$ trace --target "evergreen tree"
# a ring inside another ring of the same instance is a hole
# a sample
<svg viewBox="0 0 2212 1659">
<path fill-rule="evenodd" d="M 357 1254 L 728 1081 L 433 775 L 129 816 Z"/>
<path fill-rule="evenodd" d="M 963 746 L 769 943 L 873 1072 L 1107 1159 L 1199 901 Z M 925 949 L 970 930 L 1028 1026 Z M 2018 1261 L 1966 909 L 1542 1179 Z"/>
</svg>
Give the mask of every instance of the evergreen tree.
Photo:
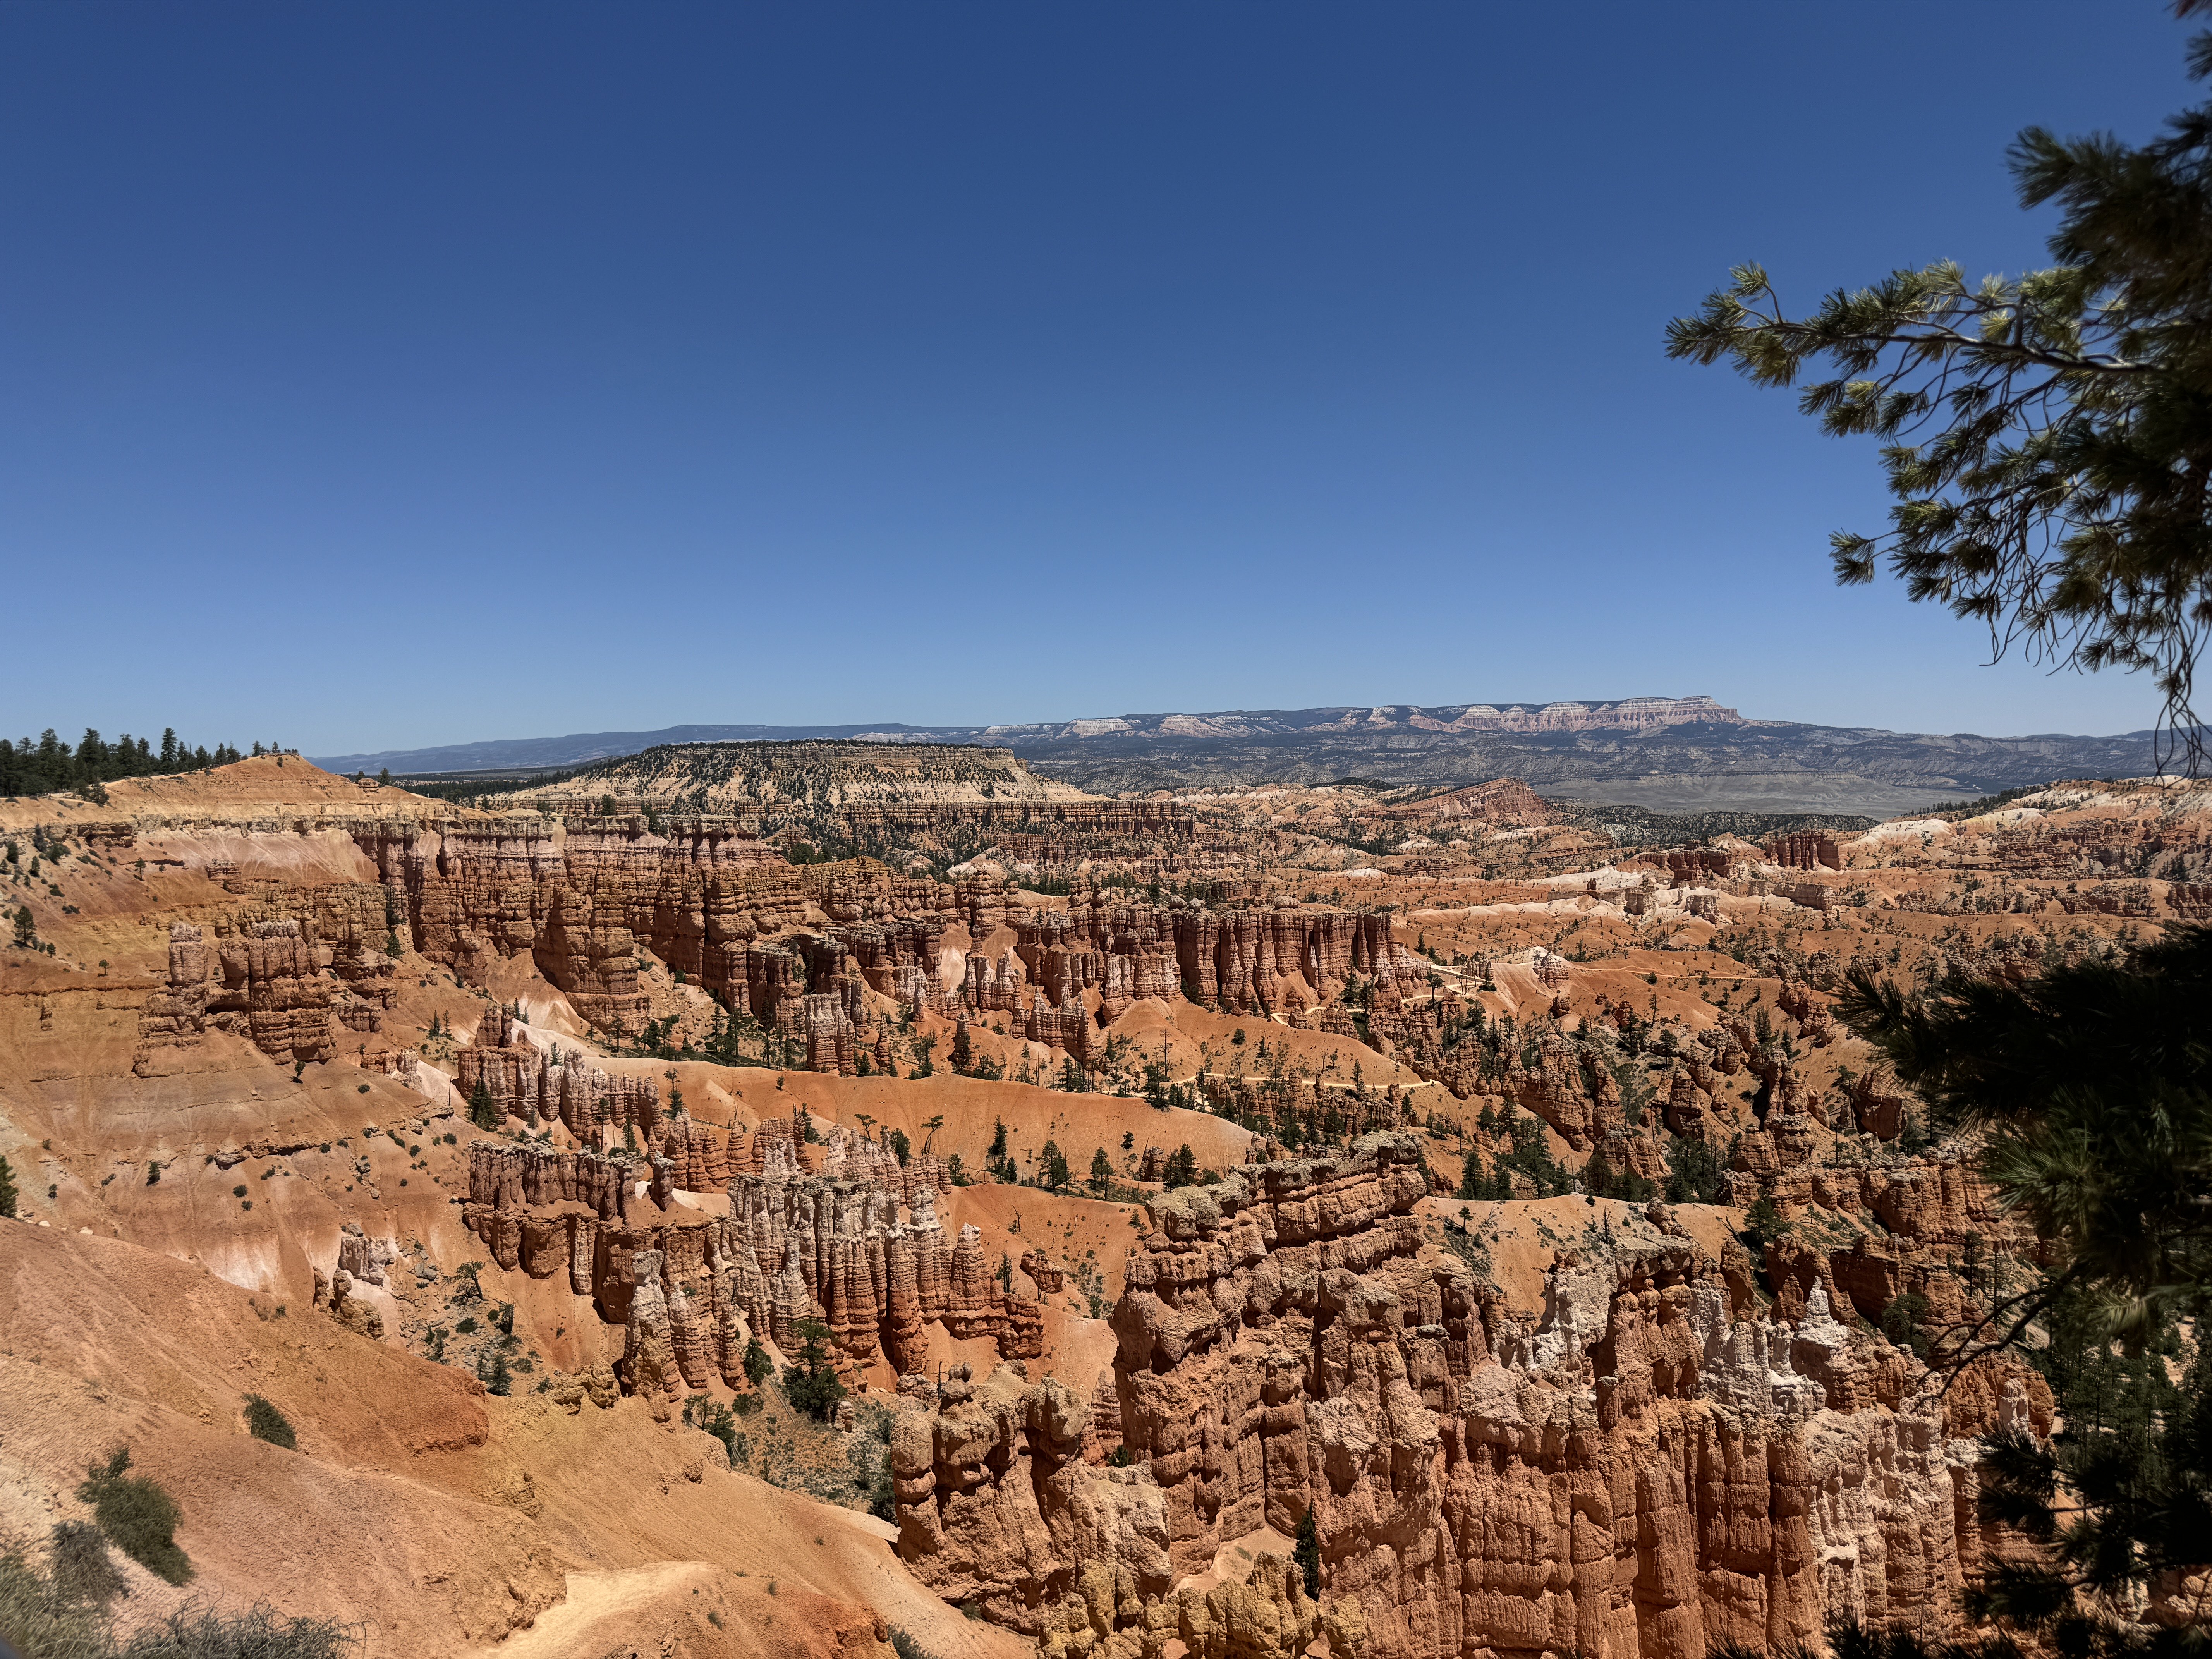
<svg viewBox="0 0 2212 1659">
<path fill-rule="evenodd" d="M 1832 537 L 1835 574 L 1845 584 L 1870 581 L 1883 554 L 1914 601 L 1932 599 L 1990 628 L 1994 645 L 2081 669 L 2149 669 L 2166 699 L 2166 724 L 2196 756 L 2204 741 L 2190 697 L 2212 596 L 2205 478 L 2212 471 L 2212 290 L 2204 250 L 2212 246 L 2212 103 L 2185 111 L 2153 142 L 2134 147 L 2106 134 L 2063 141 L 2039 126 L 2021 132 L 2008 155 L 2021 206 L 2059 205 L 2050 269 L 1974 282 L 1949 260 L 1830 294 L 1810 317 L 1790 318 L 1765 270 L 1749 264 L 1668 331 L 1668 354 L 1709 364 L 1726 358 L 1758 386 L 1791 386 L 1810 361 L 1827 358 L 1838 373 L 1804 387 L 1798 405 L 1832 435 L 1875 435 L 1893 505 L 1887 532 Z M 2191 79 L 2212 71 L 2212 35 L 2197 35 L 2188 48 Z M 2206 10 L 2205 0 L 2178 0 L 2177 13 Z"/>
<path fill-rule="evenodd" d="M 15 912 L 13 919 L 13 942 L 18 947 L 38 948 L 33 915 L 27 906 L 21 906 Z"/>
<path fill-rule="evenodd" d="M 1164 1175 L 1164 1186 L 1170 1189 L 1197 1184 L 1199 1174 L 1197 1162 L 1192 1148 L 1185 1142 L 1167 1159 Z"/>
<path fill-rule="evenodd" d="M 819 1420 L 826 1420 L 847 1393 L 830 1359 L 828 1346 L 830 1333 L 821 1322 L 811 1319 L 799 1322 L 793 1328 L 800 1343 L 797 1363 L 785 1369 L 783 1391 L 793 1407 Z"/>
<path fill-rule="evenodd" d="M 1591 1195 L 1601 1197 L 1612 1196 L 1615 1182 L 1613 1169 L 1601 1149 L 1592 1153 L 1583 1171 L 1583 1181 L 1585 1190 Z"/>
<path fill-rule="evenodd" d="M 1485 1177 L 1480 1152 L 1475 1148 L 1469 1148 L 1462 1160 L 1462 1176 L 1457 1195 L 1463 1200 L 1476 1200 L 1485 1195 Z"/>
<path fill-rule="evenodd" d="M 1841 1018 L 1885 1051 L 1899 1077 L 1928 1101 L 1931 1127 L 1945 1135 L 1971 1130 L 1981 1142 L 1983 1170 L 2042 1237 L 2062 1243 L 2066 1282 L 2091 1287 L 2106 1303 L 2116 1332 L 2149 1332 L 2165 1317 L 2193 1317 L 2203 1309 L 2212 1273 L 2212 1052 L 2206 1048 L 2204 1012 L 2212 1000 L 2212 928 L 2177 928 L 2126 962 L 2094 960 L 2054 967 L 2021 986 L 1952 976 L 1917 996 L 1854 968 L 1836 1006 Z M 2023 1296 L 2021 1311 L 2038 1316 L 2048 1295 Z"/>
<path fill-rule="evenodd" d="M 1321 1593 L 1321 1551 L 1316 1523 L 1310 1505 L 1301 1516 L 1294 1536 L 1293 1561 L 1300 1570 L 1307 1595 L 1317 1600 Z"/>
<path fill-rule="evenodd" d="M 1676 1137 L 1668 1139 L 1666 1153 L 1669 1173 L 1664 1192 L 1668 1203 L 1713 1203 L 1721 1201 L 1726 1187 L 1722 1163 L 1711 1149 L 1700 1141 Z"/>
<path fill-rule="evenodd" d="M 1048 1139 L 1042 1151 L 1040 1160 L 1040 1184 L 1055 1191 L 1065 1188 L 1073 1177 L 1070 1167 L 1055 1141 Z"/>
<path fill-rule="evenodd" d="M 750 1383 L 757 1388 L 774 1370 L 774 1364 L 768 1352 L 757 1336 L 749 1334 L 742 1359 L 743 1370 Z"/>
<path fill-rule="evenodd" d="M 166 728 L 158 753 L 149 740 L 123 733 L 110 743 L 95 729 L 88 727 L 75 747 L 62 743 L 51 726 L 35 742 L 27 737 L 13 743 L 0 738 L 0 799 L 72 790 L 96 804 L 105 804 L 105 782 L 210 763 L 205 749 L 194 751 L 180 743 L 173 727 Z M 236 758 L 235 750 L 218 750 L 216 759 Z"/>
<path fill-rule="evenodd" d="M 13 1218 L 17 1214 L 18 1190 L 15 1182 L 13 1170 L 4 1156 L 0 1156 L 0 1217 Z"/>
<path fill-rule="evenodd" d="M 1094 1194 L 1103 1194 L 1110 1188 L 1114 1174 L 1113 1168 L 1104 1147 L 1096 1148 L 1091 1164 L 1088 1183 Z"/>
<path fill-rule="evenodd" d="M 500 1126 L 502 1115 L 481 1075 L 470 1093 L 468 1106 L 470 1120 L 477 1129 L 488 1132 L 496 1130 Z"/>
<path fill-rule="evenodd" d="M 1786 1235 L 1790 1229 L 1770 1195 L 1761 1194 L 1747 1210 L 1745 1232 L 1764 1247 Z"/>
<path fill-rule="evenodd" d="M 1952 975 L 1917 994 L 1853 969 L 1836 1010 L 1927 1101 L 1933 1130 L 1971 1133 L 1999 1202 L 2031 1223 L 2053 1267 L 1995 1298 L 1984 1316 L 1962 1332 L 1933 1333 L 1954 1368 L 1993 1344 L 2017 1348 L 2051 1380 L 2062 1428 L 2048 1447 L 2014 1432 L 1986 1439 L 1988 1512 L 2049 1547 L 2037 1562 L 1993 1562 L 1972 1607 L 2033 1632 L 2068 1657 L 2201 1649 L 2206 1631 L 2201 1606 L 2177 1625 L 2148 1633 L 2110 1622 L 2100 1609 L 2136 1604 L 2161 1576 L 2203 1574 L 2212 1563 L 2212 1374 L 2203 1342 L 2175 1379 L 2166 1361 L 2185 1355 L 2180 1331 L 2211 1312 L 2212 1065 L 2202 1015 L 2212 990 L 2212 928 L 2176 928 L 2132 957 L 2054 965 L 2023 985 Z"/>
</svg>

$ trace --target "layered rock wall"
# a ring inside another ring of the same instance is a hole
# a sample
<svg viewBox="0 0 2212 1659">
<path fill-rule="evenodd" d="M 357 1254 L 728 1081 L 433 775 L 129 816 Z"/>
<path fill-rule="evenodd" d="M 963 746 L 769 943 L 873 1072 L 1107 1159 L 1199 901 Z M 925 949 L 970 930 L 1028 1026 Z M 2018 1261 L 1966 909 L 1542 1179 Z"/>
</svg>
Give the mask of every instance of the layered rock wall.
<svg viewBox="0 0 2212 1659">
<path fill-rule="evenodd" d="M 939 1159 L 918 1154 L 902 1164 L 890 1150 L 842 1128 L 831 1129 L 817 1170 L 807 1171 L 794 1126 L 772 1121 L 738 1146 L 714 1127 L 679 1120 L 665 1125 L 643 1154 L 562 1151 L 486 1140 L 472 1144 L 464 1220 L 502 1267 L 547 1279 L 565 1273 L 574 1293 L 591 1298 L 602 1320 L 634 1328 L 627 1382 L 703 1387 L 711 1370 L 735 1387 L 750 1336 L 786 1347 L 799 1322 L 821 1320 L 841 1355 L 862 1364 L 882 1354 L 901 1369 L 921 1362 L 931 1322 L 955 1338 L 990 1338 L 1005 1358 L 1033 1358 L 1042 1352 L 1042 1310 L 999 1282 L 972 1224 L 949 1239 L 935 1207 L 951 1183 Z M 676 1202 L 675 1192 L 714 1189 L 727 1192 L 729 1215 L 719 1218 Z M 665 1337 L 673 1369 L 657 1364 Z"/>
<path fill-rule="evenodd" d="M 470 1098 L 481 1083 L 501 1113 L 530 1121 L 558 1120 L 580 1139 L 593 1144 L 620 1137 L 625 1126 L 650 1134 L 658 1131 L 661 1118 L 657 1086 L 648 1079 L 609 1075 L 574 1054 L 556 1060 L 519 1035 L 514 1010 L 500 1006 L 486 1014 L 471 1043 L 456 1051 L 457 1087 Z"/>
<path fill-rule="evenodd" d="M 1730 1643 L 1773 1649 L 1817 1638 L 1826 1621 L 1845 1615 L 1940 1634 L 1954 1627 L 1964 1562 L 1978 1557 L 1972 1440 L 1995 1417 L 2048 1431 L 2048 1404 L 2019 1376 L 1946 1407 L 1908 1357 L 1835 1321 L 1818 1285 L 1790 1324 L 1763 1319 L 1746 1274 L 1736 1284 L 1661 1210 L 1607 1223 L 1556 1250 L 1540 1308 L 1520 1308 L 1459 1256 L 1424 1248 L 1413 1208 L 1429 1188 L 1413 1137 L 1373 1135 L 1340 1157 L 1255 1164 L 1212 1188 L 1161 1199 L 1113 1317 L 1118 1353 L 1096 1400 L 1079 1401 L 1056 1381 L 979 1392 L 965 1377 L 908 1402 L 893 1432 L 902 1557 L 937 1589 L 1054 1641 L 1094 1567 L 1116 1585 L 1093 1650 L 1134 1656 L 1180 1615 L 1168 1586 L 1263 1526 L 1288 1535 L 1310 1512 L 1322 1540 L 1324 1609 L 1345 1609 L 1370 1656 L 1562 1652 L 1690 1659 Z"/>
</svg>

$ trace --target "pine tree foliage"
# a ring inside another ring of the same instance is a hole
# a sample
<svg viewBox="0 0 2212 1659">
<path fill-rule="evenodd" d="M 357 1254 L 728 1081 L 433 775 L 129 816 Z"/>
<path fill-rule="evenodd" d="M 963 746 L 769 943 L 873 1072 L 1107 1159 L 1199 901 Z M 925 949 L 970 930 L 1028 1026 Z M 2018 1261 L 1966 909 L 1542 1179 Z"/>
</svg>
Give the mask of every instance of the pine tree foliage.
<svg viewBox="0 0 2212 1659">
<path fill-rule="evenodd" d="M 785 1369 L 782 1390 L 794 1408 L 820 1419 L 827 1419 L 848 1392 L 837 1376 L 829 1355 L 830 1330 L 817 1320 L 804 1320 L 793 1327 L 800 1345 L 796 1364 Z"/>
<path fill-rule="evenodd" d="M 1048 1139 L 1042 1151 L 1039 1162 L 1038 1185 L 1057 1191 L 1068 1185 L 1072 1178 L 1072 1171 L 1064 1154 L 1054 1140 Z"/>
<path fill-rule="evenodd" d="M 2105 1299 L 2113 1331 L 2141 1333 L 2171 1317 L 2189 1317 L 2203 1308 L 2212 1261 L 2212 928 L 2177 929 L 2126 962 L 2087 961 L 2054 968 L 2024 985 L 1953 977 L 1917 996 L 1856 967 L 1837 1006 L 1839 1017 L 1883 1050 L 1899 1076 L 1928 1100 L 1935 1128 L 1981 1135 L 1983 1170 L 2041 1237 L 2064 1241 L 2066 1265 L 2053 1283 L 2087 1286 Z M 2011 1318 L 2021 1328 L 2052 1292 L 2050 1285 L 2018 1294 Z"/>
<path fill-rule="evenodd" d="M 1692 315 L 1668 325 L 1668 355 L 1709 364 L 1726 359 L 1757 386 L 1793 387 L 1820 359 L 1836 372 L 1802 386 L 1799 407 L 1831 434 L 1876 436 L 1892 496 L 1891 528 L 1879 536 L 1838 532 L 1831 543 L 1839 581 L 1870 581 L 1883 555 L 1914 600 L 1934 600 L 1988 627 L 1997 655 L 2017 645 L 2032 659 L 2081 669 L 2150 670 L 2166 699 L 2166 723 L 2197 761 L 2204 738 L 2191 704 L 2194 669 L 2212 625 L 2212 103 L 2184 112 L 2151 143 L 2129 146 L 2106 133 L 2066 140 L 2031 126 L 2012 145 L 2008 157 L 2022 206 L 2059 205 L 2050 269 L 1972 281 L 1954 261 L 1897 271 L 1864 289 L 1832 291 L 1809 317 L 1790 317 L 1764 267 L 1745 264 Z M 2191 77 L 2212 72 L 2212 33 L 2190 44 Z"/>
<path fill-rule="evenodd" d="M 89 727 L 75 746 L 61 741 L 53 728 L 46 728 L 36 741 L 26 737 L 12 744 L 0 738 L 0 799 L 76 790 L 98 800 L 103 783 L 129 777 L 168 775 L 227 764 L 243 758 L 237 748 L 224 743 L 213 750 L 181 744 L 173 728 L 166 729 L 158 750 L 148 738 L 123 734 L 111 742 Z"/>
<path fill-rule="evenodd" d="M 1199 1170 L 1195 1155 L 1188 1143 L 1183 1143 L 1166 1161 L 1164 1174 L 1164 1187 L 1170 1189 L 1196 1184 L 1199 1178 Z"/>
<path fill-rule="evenodd" d="M 1299 1521 L 1294 1540 L 1292 1559 L 1300 1570 L 1308 1595 L 1318 1598 L 1321 1593 L 1321 1572 L 1322 1559 L 1318 1531 L 1312 1510 L 1310 1506 Z"/>
<path fill-rule="evenodd" d="M 471 1091 L 468 1104 L 470 1120 L 476 1128 L 487 1132 L 497 1130 L 502 1120 L 501 1111 L 481 1076 Z"/>
<path fill-rule="evenodd" d="M 2014 1348 L 2051 1382 L 2060 1428 L 2048 1446 L 2015 1431 L 1985 1439 L 1984 1513 L 2043 1547 L 2035 1559 L 1993 1559 L 1969 1606 L 2069 1659 L 2204 1651 L 2212 1640 L 2202 1598 L 2169 1593 L 2212 1571 L 2212 1368 L 2202 1338 L 2212 1260 L 2212 1030 L 2203 1017 L 2212 991 L 2212 928 L 2179 929 L 2128 959 L 2055 966 L 2025 985 L 1950 976 L 1917 995 L 1854 969 L 1836 1008 L 1928 1102 L 1937 1130 L 1970 1133 L 2001 1205 L 2031 1222 L 2052 1266 L 2024 1285 L 1999 1294 L 1978 1325 L 1951 1336 L 1950 1365 L 1998 1346 Z M 1927 1340 L 1920 1309 L 1892 1304 L 1883 1327 L 1917 1349 Z"/>
</svg>

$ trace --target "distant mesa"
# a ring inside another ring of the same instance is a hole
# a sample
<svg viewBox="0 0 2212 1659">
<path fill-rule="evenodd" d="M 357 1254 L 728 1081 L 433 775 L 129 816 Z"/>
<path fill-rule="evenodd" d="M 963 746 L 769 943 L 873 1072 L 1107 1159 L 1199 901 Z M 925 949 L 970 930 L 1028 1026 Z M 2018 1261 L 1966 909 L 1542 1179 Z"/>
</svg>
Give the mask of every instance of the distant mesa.
<svg viewBox="0 0 2212 1659">
<path fill-rule="evenodd" d="M 1040 741 L 1158 736 L 1200 738 L 1337 732 L 1565 732 L 1607 729 L 1632 731 L 1673 725 L 1710 723 L 1740 726 L 1749 724 L 1739 712 L 1704 696 L 1572 702 L 1406 705 L 1130 714 L 979 726 L 916 726 L 898 723 L 822 726 L 683 726 L 647 732 L 610 732 L 547 738 L 511 739 L 316 757 L 315 764 L 333 771 L 388 769 L 404 774 L 569 767 L 679 744 L 817 740 L 909 744 Z"/>
<path fill-rule="evenodd" d="M 1887 817 L 1931 799 L 1978 797 L 2062 776 L 2142 775 L 2159 765 L 2150 732 L 2110 737 L 1927 735 L 1752 718 L 1705 695 L 1571 701 L 1175 712 L 975 726 L 919 726 L 894 722 L 811 727 L 683 726 L 650 732 L 605 732 L 327 757 L 318 763 L 337 771 L 389 771 L 411 780 L 514 781 L 618 758 L 702 744 L 852 742 L 925 750 L 981 745 L 1021 763 L 1031 789 L 1048 781 L 1099 797 L 1267 783 L 1312 787 L 1345 776 L 1447 790 L 1499 778 L 1516 779 L 1547 799 L 1611 803 L 1657 811 Z"/>
</svg>

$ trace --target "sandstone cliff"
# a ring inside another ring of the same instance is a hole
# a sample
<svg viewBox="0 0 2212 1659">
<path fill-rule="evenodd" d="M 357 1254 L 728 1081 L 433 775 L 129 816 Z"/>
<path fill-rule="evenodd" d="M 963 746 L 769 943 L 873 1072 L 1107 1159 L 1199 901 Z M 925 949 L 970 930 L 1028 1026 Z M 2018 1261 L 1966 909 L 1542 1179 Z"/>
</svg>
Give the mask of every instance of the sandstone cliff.
<svg viewBox="0 0 2212 1659">
<path fill-rule="evenodd" d="M 915 1153 L 902 1165 L 890 1150 L 840 1127 L 819 1150 L 805 1146 L 797 1123 L 772 1120 L 736 1146 L 713 1127 L 678 1120 L 664 1125 L 640 1153 L 574 1152 L 483 1140 L 471 1146 L 465 1221 L 499 1264 L 544 1279 L 565 1274 L 574 1294 L 589 1298 L 602 1322 L 628 1328 L 626 1384 L 632 1392 L 706 1387 L 711 1374 L 736 1387 L 748 1338 L 785 1346 L 799 1321 L 823 1321 L 838 1352 L 858 1364 L 884 1355 L 900 1370 L 921 1363 L 933 1322 L 955 1339 L 988 1338 L 1007 1359 L 1042 1353 L 1042 1310 L 997 1281 L 973 1225 L 948 1239 L 935 1207 L 952 1184 L 940 1159 Z M 676 1192 L 711 1190 L 710 1182 L 727 1194 L 726 1218 L 676 1202 Z"/>
<path fill-rule="evenodd" d="M 1212 1188 L 1166 1194 L 1113 1316 L 1118 1352 L 1094 1401 L 1079 1399 L 1057 1380 L 976 1389 L 966 1376 L 912 1392 L 894 1432 L 902 1557 L 939 1592 L 1056 1642 L 1086 1626 L 1089 1652 L 1132 1658 L 1203 1620 L 1201 1591 L 1170 1588 L 1237 1540 L 1316 1519 L 1334 1651 L 1413 1656 L 1540 1650 L 1692 1659 L 1728 1642 L 1770 1648 L 1816 1638 L 1825 1622 L 1846 1614 L 1937 1634 L 1953 1628 L 1965 1562 L 1978 1559 L 1972 1436 L 1995 1419 L 2048 1431 L 2048 1401 L 2021 1375 L 1945 1404 L 1907 1356 L 1837 1322 L 1817 1285 L 1792 1322 L 1779 1322 L 1667 1212 L 1609 1206 L 1554 1251 L 1539 1307 L 1518 1307 L 1485 1274 L 1480 1252 L 1425 1249 L 1416 1208 L 1429 1186 L 1413 1138 L 1376 1134 L 1342 1155 L 1252 1166 Z"/>
</svg>

